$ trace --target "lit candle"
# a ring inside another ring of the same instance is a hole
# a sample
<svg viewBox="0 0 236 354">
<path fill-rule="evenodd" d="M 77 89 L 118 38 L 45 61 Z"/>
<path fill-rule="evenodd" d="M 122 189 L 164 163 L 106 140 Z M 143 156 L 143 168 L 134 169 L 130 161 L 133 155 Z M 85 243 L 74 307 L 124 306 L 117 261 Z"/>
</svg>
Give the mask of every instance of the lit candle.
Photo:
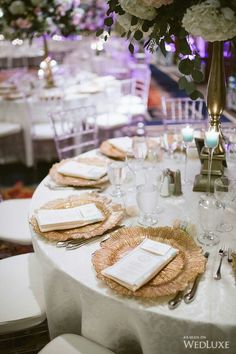
<svg viewBox="0 0 236 354">
<path fill-rule="evenodd" d="M 186 127 L 182 129 L 182 134 L 184 143 L 185 142 L 191 142 L 193 139 L 193 135 L 194 129 L 189 126 L 186 126 Z"/>
<path fill-rule="evenodd" d="M 215 148 L 216 148 L 219 142 L 219 132 L 212 130 L 205 132 L 205 143 L 206 147 L 214 149 Z"/>
</svg>

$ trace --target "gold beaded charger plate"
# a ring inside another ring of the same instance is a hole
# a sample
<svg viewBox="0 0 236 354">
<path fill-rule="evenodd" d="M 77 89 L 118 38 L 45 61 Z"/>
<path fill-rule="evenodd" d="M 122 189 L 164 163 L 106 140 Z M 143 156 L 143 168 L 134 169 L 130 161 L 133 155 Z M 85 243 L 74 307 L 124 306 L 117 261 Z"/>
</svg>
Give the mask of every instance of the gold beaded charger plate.
<svg viewBox="0 0 236 354">
<path fill-rule="evenodd" d="M 125 152 L 115 147 L 111 144 L 110 145 L 109 141 L 104 141 L 100 146 L 100 152 L 104 155 L 108 157 L 113 158 L 119 160 L 125 160 L 126 154 Z"/>
<path fill-rule="evenodd" d="M 112 289 L 118 294 L 126 296 L 133 296 L 141 298 L 151 299 L 175 294 L 179 291 L 183 290 L 187 287 L 188 283 L 193 281 L 197 275 L 204 272 L 206 261 L 200 248 L 195 243 L 187 233 L 179 229 L 168 227 L 149 228 L 135 227 L 121 229 L 112 234 L 109 239 L 101 244 L 101 249 L 95 252 L 92 258 L 93 265 L 97 273 L 97 277 L 102 280 Z M 145 237 L 156 241 L 166 243 L 179 250 L 177 256 L 168 264 L 151 280 L 136 291 L 132 291 L 119 284 L 113 280 L 101 274 L 102 270 L 115 263 L 126 254 L 141 243 Z"/>
<path fill-rule="evenodd" d="M 100 145 L 100 152 L 104 155 L 111 158 L 119 160 L 125 160 L 126 156 L 126 152 L 123 151 L 115 147 L 107 140 Z M 148 147 L 151 148 L 152 148 L 158 145 L 158 143 L 154 140 L 156 139 L 148 138 L 147 141 Z"/>
<path fill-rule="evenodd" d="M 108 162 L 101 158 L 93 157 L 78 157 L 80 158 L 65 159 L 53 165 L 49 172 L 49 174 L 53 181 L 59 185 L 67 186 L 84 187 L 94 187 L 99 186 L 107 182 L 108 182 L 108 178 L 107 174 L 99 179 L 98 180 L 94 180 L 77 177 L 67 176 L 62 174 L 58 172 L 58 168 L 66 163 L 66 162 L 71 161 L 76 161 L 87 165 L 98 166 L 106 166 Z"/>
<path fill-rule="evenodd" d="M 35 232 L 39 235 L 49 240 L 54 241 L 64 241 L 72 239 L 78 239 L 82 238 L 87 239 L 100 235 L 118 225 L 124 216 L 124 210 L 120 204 L 115 204 L 111 202 L 111 200 L 104 196 L 99 195 L 96 193 L 85 193 L 79 196 L 71 196 L 65 199 L 59 199 L 51 201 L 42 206 L 41 209 L 62 209 L 75 207 L 87 204 L 94 203 L 104 216 L 104 220 L 91 224 L 74 228 L 63 230 L 57 230 L 45 232 L 40 231 L 39 226 L 35 217 L 36 216 L 32 216 L 30 222 Z"/>
</svg>

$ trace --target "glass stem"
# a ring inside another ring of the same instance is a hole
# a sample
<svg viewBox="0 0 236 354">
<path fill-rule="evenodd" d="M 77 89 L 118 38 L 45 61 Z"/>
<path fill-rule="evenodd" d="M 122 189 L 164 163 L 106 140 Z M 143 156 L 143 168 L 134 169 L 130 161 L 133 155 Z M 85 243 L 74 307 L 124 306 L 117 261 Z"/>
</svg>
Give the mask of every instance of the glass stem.
<svg viewBox="0 0 236 354">
<path fill-rule="evenodd" d="M 117 196 L 120 195 L 121 195 L 121 185 L 120 184 L 116 184 L 115 188 L 115 192 Z"/>
<path fill-rule="evenodd" d="M 211 191 L 211 178 L 212 162 L 213 154 L 214 150 L 213 148 L 209 148 L 208 164 L 208 180 L 207 189 L 207 193 L 210 193 Z"/>
<path fill-rule="evenodd" d="M 187 169 L 188 155 L 188 145 L 186 142 L 185 147 L 186 151 L 185 152 L 185 182 L 187 182 Z"/>
</svg>

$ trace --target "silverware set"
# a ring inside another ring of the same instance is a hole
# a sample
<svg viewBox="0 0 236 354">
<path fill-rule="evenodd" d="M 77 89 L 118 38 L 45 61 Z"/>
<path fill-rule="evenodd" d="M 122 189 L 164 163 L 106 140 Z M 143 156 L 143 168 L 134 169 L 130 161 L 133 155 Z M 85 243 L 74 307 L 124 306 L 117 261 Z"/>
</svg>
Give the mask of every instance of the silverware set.
<svg viewBox="0 0 236 354">
<path fill-rule="evenodd" d="M 44 186 L 51 190 L 57 191 L 58 190 L 78 190 L 85 191 L 90 190 L 95 191 L 99 193 L 103 192 L 104 191 L 106 187 L 103 186 L 103 187 L 98 186 L 94 187 L 93 186 L 89 187 L 82 187 L 70 186 L 58 185 L 52 182 L 46 181 L 48 182 L 44 182 Z"/>
<path fill-rule="evenodd" d="M 195 298 L 197 291 L 198 286 L 201 276 L 201 274 L 199 274 L 195 279 L 190 289 L 187 290 L 187 293 L 185 290 L 177 292 L 177 293 L 174 298 L 169 301 L 168 304 L 169 309 L 174 309 L 178 307 L 182 301 L 183 299 L 186 304 L 187 304 L 191 303 Z M 209 252 L 205 252 L 204 255 L 204 256 L 207 260 L 209 256 Z"/>
<path fill-rule="evenodd" d="M 104 233 L 101 235 L 86 239 L 86 238 L 75 239 L 71 239 L 66 241 L 58 241 L 56 245 L 59 248 L 66 248 L 66 250 L 74 250 L 79 248 L 86 244 L 87 244 L 102 237 L 103 237 L 102 241 L 100 242 L 105 242 L 110 236 L 110 234 L 121 228 L 125 227 L 125 225 L 116 225 L 116 226 L 108 230 Z M 104 237 L 105 235 L 105 239 Z"/>
<path fill-rule="evenodd" d="M 216 280 L 220 280 L 222 277 L 221 273 L 221 269 L 224 257 L 227 257 L 227 261 L 230 263 L 231 263 L 233 259 L 232 258 L 232 250 L 229 246 L 228 249 L 224 244 L 219 250 L 218 255 L 219 253 L 220 259 L 219 265 L 214 276 L 215 281 Z"/>
<path fill-rule="evenodd" d="M 185 290 L 181 291 L 178 292 L 173 299 L 172 299 L 168 302 L 168 306 L 170 309 L 174 309 L 178 307 L 182 301 L 183 299 L 186 304 L 187 304 L 191 303 L 195 298 L 198 286 L 201 277 L 200 273 L 195 279 L 190 289 L 188 289 L 186 293 Z M 222 264 L 224 257 L 228 257 L 227 258 L 228 263 L 232 263 L 233 259 L 232 256 L 232 248 L 228 247 L 228 248 L 224 245 L 222 245 L 219 250 L 218 253 L 220 257 L 220 259 L 218 267 L 214 276 L 215 281 L 216 280 L 220 280 L 222 277 L 221 270 Z M 206 252 L 205 251 L 204 256 L 208 260 L 209 254 L 210 253 Z"/>
</svg>

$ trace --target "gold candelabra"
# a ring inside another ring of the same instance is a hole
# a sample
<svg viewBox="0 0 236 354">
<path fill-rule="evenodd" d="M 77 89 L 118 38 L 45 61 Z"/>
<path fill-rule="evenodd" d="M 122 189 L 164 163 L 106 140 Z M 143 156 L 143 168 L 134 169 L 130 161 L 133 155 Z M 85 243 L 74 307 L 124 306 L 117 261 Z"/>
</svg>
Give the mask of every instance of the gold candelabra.
<svg viewBox="0 0 236 354">
<path fill-rule="evenodd" d="M 45 35 L 43 36 L 44 50 L 44 59 L 40 66 L 42 68 L 44 75 L 45 83 L 45 87 L 47 88 L 51 88 L 55 87 L 55 85 L 52 68 L 52 60 L 49 55 L 47 40 Z"/>
<path fill-rule="evenodd" d="M 207 108 L 210 119 L 209 124 L 211 128 L 220 134 L 219 139 L 219 144 L 214 150 L 212 158 L 212 163 L 210 181 L 210 192 L 214 191 L 214 180 L 222 176 L 224 172 L 225 156 L 225 150 L 223 144 L 223 135 L 222 137 L 220 118 L 225 107 L 226 99 L 226 89 L 224 65 L 223 46 L 223 42 L 214 42 L 211 62 L 211 66 L 207 89 Z M 195 191 L 207 191 L 208 185 L 209 159 L 210 150 L 204 147 L 200 154 L 201 166 L 201 170 L 200 174 L 196 176 L 193 189 Z"/>
</svg>

